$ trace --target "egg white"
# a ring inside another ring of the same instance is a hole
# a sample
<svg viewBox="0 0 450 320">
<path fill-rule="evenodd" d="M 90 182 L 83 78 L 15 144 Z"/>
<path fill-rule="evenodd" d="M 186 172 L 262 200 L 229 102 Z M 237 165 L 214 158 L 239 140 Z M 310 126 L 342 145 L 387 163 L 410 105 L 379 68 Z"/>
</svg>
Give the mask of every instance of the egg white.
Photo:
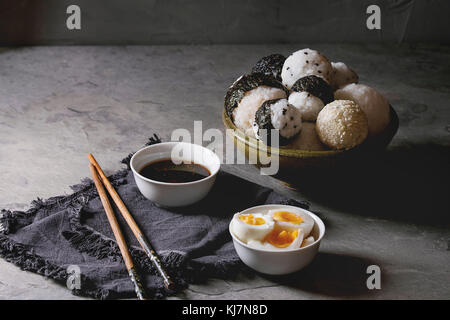
<svg viewBox="0 0 450 320">
<path fill-rule="evenodd" d="M 238 218 L 242 215 L 240 213 L 236 213 L 233 218 L 231 225 L 231 229 L 234 235 L 240 240 L 246 243 L 252 240 L 261 241 L 273 230 L 274 226 L 274 222 L 271 216 L 260 213 L 250 213 L 256 218 L 261 218 L 265 220 L 265 224 L 259 225 L 251 225 L 247 224 Z M 243 215 L 247 216 L 248 214 Z"/>
<path fill-rule="evenodd" d="M 314 237 L 310 236 L 305 239 L 303 241 L 301 245 L 302 248 L 310 245 L 314 243 L 315 241 Z"/>
</svg>

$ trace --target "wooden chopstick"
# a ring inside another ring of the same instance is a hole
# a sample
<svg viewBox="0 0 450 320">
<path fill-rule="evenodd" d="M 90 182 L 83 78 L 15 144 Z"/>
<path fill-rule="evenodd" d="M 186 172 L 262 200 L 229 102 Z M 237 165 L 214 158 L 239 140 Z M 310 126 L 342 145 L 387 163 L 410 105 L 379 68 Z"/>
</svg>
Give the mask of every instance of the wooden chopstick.
<svg viewBox="0 0 450 320">
<path fill-rule="evenodd" d="M 96 168 L 90 163 L 89 167 L 96 187 L 99 195 L 107 216 L 108 220 L 113 232 L 119 247 L 127 269 L 130 277 L 135 287 L 135 291 L 139 300 L 146 300 L 145 294 L 140 278 L 135 270 L 133 261 L 128 249 L 125 239 L 120 229 L 119 225 L 112 208 L 105 190 L 98 176 Z"/>
<path fill-rule="evenodd" d="M 111 184 L 98 163 L 92 154 L 88 155 L 91 164 L 94 166 L 99 176 L 119 210 L 125 220 L 131 229 L 136 238 L 158 271 L 164 282 L 166 288 L 170 289 L 174 289 L 174 284 L 170 277 L 166 272 L 163 267 L 156 253 L 141 231 L 131 214 L 126 207 L 119 195 Z"/>
</svg>

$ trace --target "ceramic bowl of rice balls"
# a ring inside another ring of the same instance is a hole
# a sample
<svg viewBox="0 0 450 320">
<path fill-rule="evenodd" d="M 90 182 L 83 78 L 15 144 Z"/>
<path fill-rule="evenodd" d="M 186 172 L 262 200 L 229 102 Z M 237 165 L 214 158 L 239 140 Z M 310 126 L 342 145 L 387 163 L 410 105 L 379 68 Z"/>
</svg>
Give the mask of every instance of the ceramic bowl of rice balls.
<svg viewBox="0 0 450 320">
<path fill-rule="evenodd" d="M 396 133 L 399 125 L 397 114 L 388 101 L 379 91 L 365 84 L 360 84 L 358 74 L 343 62 L 332 62 L 320 52 L 310 49 L 302 49 L 293 53 L 287 58 L 280 54 L 274 54 L 262 58 L 255 64 L 250 73 L 240 76 L 227 90 L 222 118 L 227 131 L 240 151 L 245 153 L 247 159 L 255 159 L 256 166 L 264 166 L 261 156 L 278 155 L 280 166 L 279 175 L 290 175 L 300 169 L 331 168 L 350 161 L 385 149 Z"/>
</svg>

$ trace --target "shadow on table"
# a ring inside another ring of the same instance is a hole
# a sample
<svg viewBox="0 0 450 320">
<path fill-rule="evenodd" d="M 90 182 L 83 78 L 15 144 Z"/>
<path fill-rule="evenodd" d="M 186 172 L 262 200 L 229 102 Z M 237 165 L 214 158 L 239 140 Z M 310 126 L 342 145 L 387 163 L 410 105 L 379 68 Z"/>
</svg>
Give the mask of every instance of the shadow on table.
<svg viewBox="0 0 450 320">
<path fill-rule="evenodd" d="M 373 156 L 369 161 L 365 161 L 358 165 L 325 171 L 311 172 L 302 177 L 302 185 L 297 187 L 299 191 L 313 202 L 353 214 L 363 215 L 385 219 L 443 227 L 450 223 L 450 216 L 447 211 L 450 206 L 450 147 L 431 144 L 398 148 Z"/>
<path fill-rule="evenodd" d="M 366 284 L 367 278 L 371 275 L 366 273 L 367 267 L 376 263 L 361 257 L 325 252 L 319 252 L 313 262 L 301 271 L 291 274 L 283 276 L 279 276 L 259 275 L 262 277 L 285 286 L 300 289 L 309 292 L 334 297 L 355 297 L 373 292 L 367 288 Z M 382 275 L 382 287 L 387 282 L 385 272 Z"/>
</svg>

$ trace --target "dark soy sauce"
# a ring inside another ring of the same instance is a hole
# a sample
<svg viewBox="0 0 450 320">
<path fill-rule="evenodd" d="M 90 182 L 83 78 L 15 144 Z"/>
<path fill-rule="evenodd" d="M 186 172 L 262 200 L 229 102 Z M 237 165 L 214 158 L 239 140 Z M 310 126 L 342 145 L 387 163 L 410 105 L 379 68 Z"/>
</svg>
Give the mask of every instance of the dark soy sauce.
<svg viewBox="0 0 450 320">
<path fill-rule="evenodd" d="M 183 183 L 197 181 L 205 178 L 211 174 L 209 170 L 205 167 L 199 164 L 193 163 L 188 163 L 174 164 L 171 159 L 163 159 L 148 163 L 138 172 L 146 178 L 162 182 L 173 183 Z"/>
</svg>

